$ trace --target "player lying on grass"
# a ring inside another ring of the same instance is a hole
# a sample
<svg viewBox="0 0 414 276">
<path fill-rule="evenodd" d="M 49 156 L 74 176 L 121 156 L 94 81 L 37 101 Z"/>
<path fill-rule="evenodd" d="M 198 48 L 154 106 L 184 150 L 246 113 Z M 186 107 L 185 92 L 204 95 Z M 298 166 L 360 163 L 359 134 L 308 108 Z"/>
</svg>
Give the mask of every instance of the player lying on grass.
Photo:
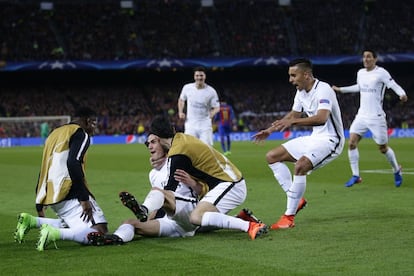
<svg viewBox="0 0 414 276">
<path fill-rule="evenodd" d="M 153 168 L 149 173 L 149 177 L 152 189 L 148 194 L 142 205 L 138 203 L 133 195 L 127 192 L 120 192 L 120 198 L 122 203 L 134 213 L 137 218 L 125 220 L 113 234 L 106 234 L 95 232 L 88 235 L 91 245 L 114 245 L 132 241 L 135 235 L 158 237 L 188 237 L 194 235 L 198 227 L 190 222 L 190 215 L 196 206 L 199 197 L 203 195 L 202 186 L 183 170 L 177 170 L 174 177 L 179 182 L 179 186 L 176 191 L 164 190 L 168 178 L 167 155 L 168 150 L 160 144 L 160 138 L 153 134 L 149 134 L 146 144 L 150 154 L 150 161 Z M 248 209 L 244 209 L 238 214 L 242 218 L 248 220 L 259 222 Z M 154 201 L 157 202 L 158 200 L 162 202 L 162 206 L 153 206 Z M 195 191 L 189 186 L 196 187 Z M 154 210 L 149 213 L 148 210 Z"/>
</svg>

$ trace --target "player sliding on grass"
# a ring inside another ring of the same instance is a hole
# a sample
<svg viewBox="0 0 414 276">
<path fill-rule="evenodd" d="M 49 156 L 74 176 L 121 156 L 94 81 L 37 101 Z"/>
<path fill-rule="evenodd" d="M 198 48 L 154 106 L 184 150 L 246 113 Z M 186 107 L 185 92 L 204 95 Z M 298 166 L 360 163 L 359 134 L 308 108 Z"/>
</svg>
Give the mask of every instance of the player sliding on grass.
<svg viewBox="0 0 414 276">
<path fill-rule="evenodd" d="M 332 161 L 341 154 L 345 141 L 340 109 L 334 92 L 330 85 L 317 79 L 313 75 L 311 62 L 307 59 L 297 59 L 290 62 L 289 67 L 289 81 L 297 88 L 292 110 L 281 119 L 274 121 L 270 127 L 257 133 L 253 137 L 256 142 L 264 140 L 274 131 L 283 131 L 293 126 L 313 126 L 312 135 L 299 137 L 286 142 L 268 152 L 266 158 L 272 172 L 287 196 L 287 207 L 285 212 L 279 220 L 271 226 L 271 229 L 291 228 L 295 226 L 294 220 L 296 213 L 306 205 L 306 201 L 303 197 L 306 189 L 306 175 Z M 294 162 L 294 175 L 292 180 L 291 172 L 284 162 Z M 303 111 L 307 116 L 302 118 Z"/>
<path fill-rule="evenodd" d="M 37 245 L 37 250 L 43 251 L 50 242 L 54 242 L 60 239 L 65 240 L 70 240 L 85 244 L 88 244 L 87 234 L 97 231 L 107 233 L 107 222 L 104 215 L 87 186 L 84 173 L 85 156 L 90 144 L 90 136 L 94 132 L 97 122 L 96 113 L 88 108 L 80 108 L 76 113 L 73 121 L 52 131 L 45 143 L 43 154 L 43 160 L 36 190 L 36 206 L 38 217 L 31 216 L 27 213 L 21 213 L 18 218 L 18 222 L 14 236 L 16 242 L 21 243 L 31 228 L 41 228 L 40 235 Z M 49 206 L 57 215 L 59 219 L 44 218 L 44 206 Z"/>
<path fill-rule="evenodd" d="M 348 154 L 352 176 L 345 184 L 346 188 L 362 181 L 359 170 L 359 158 L 358 143 L 369 129 L 372 133 L 372 137 L 382 154 L 384 154 L 387 160 L 390 164 L 394 173 L 394 183 L 396 187 L 400 186 L 403 180 L 400 166 L 397 161 L 396 156 L 392 148 L 388 146 L 388 136 L 386 116 L 382 106 L 386 88 L 391 88 L 399 97 L 402 102 L 406 102 L 408 98 L 404 90 L 393 79 L 387 70 L 376 65 L 377 59 L 377 54 L 372 50 L 365 50 L 362 57 L 364 67 L 357 72 L 357 84 L 351 86 L 341 87 L 333 86 L 334 90 L 339 93 L 360 93 L 360 106 L 357 114 L 350 128 L 350 136 Z"/>
<path fill-rule="evenodd" d="M 168 149 L 162 146 L 160 142 L 160 138 L 153 134 L 149 134 L 146 144 L 151 156 L 150 161 L 153 168 L 149 173 L 149 177 L 152 188 L 142 205 L 138 203 L 133 195 L 127 192 L 120 192 L 120 198 L 124 205 L 132 211 L 137 218 L 124 221 L 122 225 L 112 234 L 105 234 L 96 232 L 89 234 L 88 238 L 92 245 L 113 245 L 125 243 L 133 240 L 135 234 L 144 236 L 165 237 L 186 237 L 194 235 L 198 227 L 190 222 L 190 215 L 196 206 L 198 199 L 198 194 L 203 195 L 202 185 L 198 183 L 187 173 L 183 170 L 177 170 L 174 177 L 179 183 L 177 188 L 174 192 L 169 190 L 164 190 L 164 186 L 167 184 L 168 176 L 167 157 Z M 243 209 L 238 216 L 249 221 L 259 222 L 248 209 Z M 162 206 L 156 205 L 152 205 L 158 202 L 162 202 Z M 165 213 L 160 210 L 165 211 L 166 215 L 159 215 Z M 191 187 L 197 187 L 193 190 Z"/>
</svg>

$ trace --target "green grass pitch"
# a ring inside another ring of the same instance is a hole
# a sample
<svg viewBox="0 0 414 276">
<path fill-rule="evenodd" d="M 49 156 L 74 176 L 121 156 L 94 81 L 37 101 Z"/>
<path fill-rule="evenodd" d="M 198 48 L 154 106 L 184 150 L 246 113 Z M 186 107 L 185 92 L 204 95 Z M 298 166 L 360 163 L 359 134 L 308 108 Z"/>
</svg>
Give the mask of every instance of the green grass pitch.
<svg viewBox="0 0 414 276">
<path fill-rule="evenodd" d="M 272 232 L 252 242 L 246 233 L 236 231 L 222 230 L 181 239 L 136 237 L 134 241 L 126 245 L 101 247 L 84 246 L 68 241 L 57 241 L 58 249 L 51 245 L 45 252 L 37 252 L 35 246 L 39 231 L 35 229 L 28 233 L 25 244 L 17 244 L 12 240 L 17 216 L 21 211 L 35 214 L 34 201 L 34 190 L 41 158 L 41 147 L 0 148 L 0 198 L 1 202 L 0 215 L 0 270 L 2 275 L 223 275 L 414 275 L 414 269 L 414 180 L 413 139 L 392 139 L 390 143 L 397 155 L 398 161 L 403 165 L 404 183 L 400 188 L 394 188 L 393 177 L 389 165 L 372 140 L 364 139 L 360 146 L 360 167 L 363 183 L 345 189 L 344 184 L 350 175 L 346 148 L 338 159 L 308 176 L 306 195 L 308 206 L 296 217 L 296 228 Z M 149 168 L 148 153 L 142 144 L 126 145 L 92 145 L 88 154 L 87 173 L 88 183 L 105 213 L 112 232 L 125 219 L 132 217 L 130 211 L 123 207 L 118 198 L 118 191 L 128 190 L 142 200 L 149 190 L 148 175 Z M 231 160 L 243 171 L 248 187 L 248 196 L 243 206 L 252 209 L 256 215 L 269 225 L 275 222 L 285 210 L 286 199 L 265 161 L 265 153 L 282 141 L 266 141 L 264 145 L 258 145 L 248 142 L 233 143 Z M 49 210 L 48 216 L 55 217 Z"/>
</svg>

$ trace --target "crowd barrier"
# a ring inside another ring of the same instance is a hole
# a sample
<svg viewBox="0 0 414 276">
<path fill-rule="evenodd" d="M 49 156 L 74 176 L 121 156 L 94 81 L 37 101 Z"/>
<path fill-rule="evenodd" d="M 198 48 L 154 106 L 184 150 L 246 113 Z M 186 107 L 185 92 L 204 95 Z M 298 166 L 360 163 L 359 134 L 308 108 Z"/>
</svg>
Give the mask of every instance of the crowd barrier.
<svg viewBox="0 0 414 276">
<path fill-rule="evenodd" d="M 96 136 L 92 137 L 91 142 L 93 144 L 123 144 L 144 143 L 146 139 L 146 135 L 116 135 L 114 136 Z M 30 146 L 38 146 L 43 144 L 42 138 L 38 137 L 31 137 L 29 138 L 24 137 L 20 138 L 0 138 L 0 147 Z M 285 140 L 310 134 L 310 131 L 286 131 L 282 132 L 278 132 L 272 133 L 267 140 Z M 389 137 L 394 138 L 414 138 L 414 128 L 407 129 L 393 128 L 388 130 Z M 233 132 L 231 135 L 231 141 L 252 141 L 252 136 L 257 132 Z M 220 137 L 216 132 L 214 135 L 214 141 L 219 141 Z M 365 138 L 371 138 L 372 134 L 369 131 L 365 136 Z M 345 137 L 349 139 L 349 131 L 345 130 Z"/>
</svg>

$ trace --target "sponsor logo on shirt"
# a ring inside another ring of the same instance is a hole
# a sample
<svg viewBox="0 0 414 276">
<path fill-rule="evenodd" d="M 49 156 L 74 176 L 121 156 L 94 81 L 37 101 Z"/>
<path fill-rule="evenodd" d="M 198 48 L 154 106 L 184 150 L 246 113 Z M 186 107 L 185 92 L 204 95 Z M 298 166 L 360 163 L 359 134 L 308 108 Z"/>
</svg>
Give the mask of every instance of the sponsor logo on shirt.
<svg viewBox="0 0 414 276">
<path fill-rule="evenodd" d="M 328 104 L 331 102 L 327 99 L 322 99 L 318 102 L 321 104 L 325 104 L 324 103 Z"/>
</svg>

